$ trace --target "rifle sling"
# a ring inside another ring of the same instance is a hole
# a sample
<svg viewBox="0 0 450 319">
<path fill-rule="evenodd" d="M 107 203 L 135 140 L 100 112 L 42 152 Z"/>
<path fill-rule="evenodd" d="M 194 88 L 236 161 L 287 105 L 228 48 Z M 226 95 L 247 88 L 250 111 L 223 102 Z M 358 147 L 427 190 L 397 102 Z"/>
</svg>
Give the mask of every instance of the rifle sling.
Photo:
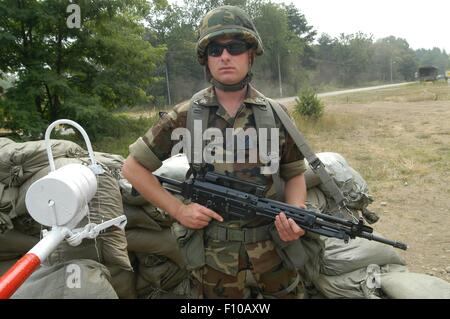
<svg viewBox="0 0 450 319">
<path fill-rule="evenodd" d="M 303 155 L 307 160 L 314 173 L 317 174 L 321 181 L 324 188 L 331 195 L 338 206 L 341 207 L 345 204 L 346 199 L 331 176 L 326 170 L 324 165 L 309 146 L 304 137 L 295 126 L 290 118 L 287 114 L 275 100 L 267 99 L 287 131 Z"/>
</svg>

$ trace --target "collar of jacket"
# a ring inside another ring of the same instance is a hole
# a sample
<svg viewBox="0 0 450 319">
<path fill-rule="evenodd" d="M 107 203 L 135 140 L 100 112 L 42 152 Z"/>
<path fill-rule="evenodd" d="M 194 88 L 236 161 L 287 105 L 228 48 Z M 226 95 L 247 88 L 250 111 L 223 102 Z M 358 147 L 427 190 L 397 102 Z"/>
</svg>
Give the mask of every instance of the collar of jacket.
<svg viewBox="0 0 450 319">
<path fill-rule="evenodd" d="M 194 102 L 200 105 L 205 106 L 218 106 L 219 104 L 216 95 L 212 86 L 204 90 L 203 89 L 203 94 L 194 100 Z M 258 91 L 250 84 L 248 84 L 248 88 L 246 97 L 243 102 L 247 104 L 252 104 L 262 106 L 266 106 L 266 100 L 265 96 Z"/>
</svg>

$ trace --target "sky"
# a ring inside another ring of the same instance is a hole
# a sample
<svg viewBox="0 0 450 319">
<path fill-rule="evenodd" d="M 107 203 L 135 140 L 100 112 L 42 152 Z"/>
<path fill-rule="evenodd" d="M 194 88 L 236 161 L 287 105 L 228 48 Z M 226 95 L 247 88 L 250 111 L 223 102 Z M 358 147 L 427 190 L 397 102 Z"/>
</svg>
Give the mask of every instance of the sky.
<svg viewBox="0 0 450 319">
<path fill-rule="evenodd" d="M 355 33 L 360 31 L 368 35 L 373 35 L 375 40 L 390 36 L 405 39 L 414 51 L 421 48 L 430 49 L 437 47 L 444 50 L 450 55 L 450 0 L 319 0 L 271 0 L 276 3 L 294 3 L 305 16 L 309 24 L 320 34 L 325 33 L 335 37 L 342 33 L 349 34 Z M 169 3 L 180 3 L 184 0 L 169 0 Z"/>
<path fill-rule="evenodd" d="M 341 33 L 350 34 L 360 31 L 368 35 L 372 34 L 375 39 L 383 38 L 392 35 L 398 38 L 404 38 L 414 50 L 421 48 L 430 49 L 437 47 L 450 53 L 450 0 L 347 0 L 289 0 L 279 1 L 274 2 L 294 3 L 304 15 L 309 24 L 313 26 L 319 33 L 327 33 L 332 36 L 337 36 Z"/>
</svg>

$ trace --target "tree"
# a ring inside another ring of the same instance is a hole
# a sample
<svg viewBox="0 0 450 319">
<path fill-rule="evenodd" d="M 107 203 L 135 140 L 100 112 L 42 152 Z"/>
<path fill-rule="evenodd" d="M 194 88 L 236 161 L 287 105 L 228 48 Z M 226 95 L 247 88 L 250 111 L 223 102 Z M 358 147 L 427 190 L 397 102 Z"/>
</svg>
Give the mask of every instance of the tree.
<svg viewBox="0 0 450 319">
<path fill-rule="evenodd" d="M 277 86 L 281 74 L 283 88 L 285 88 L 284 95 L 295 94 L 308 80 L 306 69 L 314 67 L 312 60 L 313 52 L 311 45 L 316 33 L 311 26 L 309 26 L 304 16 L 294 5 L 276 4 L 266 1 L 257 1 L 247 2 L 248 12 L 252 11 L 252 16 L 256 27 L 262 40 L 265 51 L 263 56 L 258 58 L 255 63 L 254 72 L 257 76 L 255 81 L 259 87 L 264 87 L 268 95 L 279 95 Z"/>
<path fill-rule="evenodd" d="M 67 22 L 67 2 L 56 0 L 5 0 L 0 3 L 0 38 L 2 39 L 0 65 L 0 70 L 6 73 L 15 75 L 16 80 L 13 88 L 9 89 L 4 100 L 0 102 L 4 110 L 3 126 L 32 137 L 40 134 L 49 122 L 62 117 L 68 117 L 81 123 L 90 134 L 101 133 L 108 122 L 101 119 L 109 116 L 108 111 L 121 106 L 130 106 L 150 100 L 151 96 L 146 95 L 146 87 L 156 80 L 151 76 L 164 53 L 164 47 L 155 47 L 142 39 L 144 28 L 141 21 L 148 13 L 150 7 L 146 0 L 120 0 L 116 1 L 100 0 L 91 1 L 83 0 L 78 2 L 82 17 L 81 28 L 69 28 Z"/>
<path fill-rule="evenodd" d="M 373 57 L 373 39 L 371 35 L 367 35 L 363 33 L 359 32 L 354 34 L 341 34 L 338 38 L 333 38 L 326 34 L 322 34 L 318 41 L 319 43 L 316 48 L 319 67 L 316 77 L 316 82 L 332 83 L 336 85 L 342 85 L 346 86 L 359 85 L 369 80 L 370 75 L 369 70 Z"/>
<path fill-rule="evenodd" d="M 153 12 L 147 18 L 149 25 L 149 33 L 147 39 L 154 45 L 164 45 L 167 49 L 164 62 L 156 71 L 159 76 L 168 77 L 168 81 L 164 80 L 148 89 L 150 93 L 164 97 L 159 104 L 165 105 L 168 99 L 167 81 L 169 83 L 171 98 L 171 102 L 175 103 L 187 98 L 196 90 L 201 88 L 204 83 L 204 73 L 196 58 L 195 49 L 195 45 L 197 40 L 196 27 L 191 21 L 195 18 L 190 16 L 191 12 L 185 7 L 174 4 Z"/>
<path fill-rule="evenodd" d="M 436 66 L 439 70 L 440 74 L 445 74 L 446 70 L 450 69 L 450 56 L 445 50 L 441 51 L 440 49 L 436 47 L 430 50 L 422 49 L 417 50 L 415 55 L 418 62 L 419 66 Z"/>
</svg>

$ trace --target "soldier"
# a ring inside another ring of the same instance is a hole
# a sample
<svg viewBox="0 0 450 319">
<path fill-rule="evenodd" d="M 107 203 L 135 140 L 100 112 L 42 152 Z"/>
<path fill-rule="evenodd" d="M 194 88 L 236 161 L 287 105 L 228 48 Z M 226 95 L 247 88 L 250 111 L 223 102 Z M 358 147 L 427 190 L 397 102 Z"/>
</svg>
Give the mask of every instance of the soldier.
<svg viewBox="0 0 450 319">
<path fill-rule="evenodd" d="M 258 293 L 264 297 L 279 298 L 298 298 L 303 296 L 302 280 L 296 268 L 305 263 L 306 255 L 301 242 L 310 236 L 292 220 L 281 212 L 274 222 L 264 217 L 238 219 L 228 216 L 223 216 L 203 206 L 193 203 L 185 205 L 163 188 L 151 173 L 160 167 L 164 159 L 168 158 L 175 143 L 170 137 L 174 129 L 187 127 L 192 131 L 189 123 L 193 107 L 200 111 L 196 113 L 198 118 L 206 117 L 207 128 L 219 128 L 225 135 L 223 153 L 229 152 L 230 137 L 225 132 L 227 128 L 242 129 L 261 127 L 276 127 L 279 131 L 279 171 L 270 175 L 262 174 L 260 168 L 265 165 L 260 158 L 254 163 L 214 162 L 215 170 L 241 179 L 265 185 L 267 197 L 283 196 L 286 203 L 305 208 L 306 190 L 304 175 L 306 169 L 303 156 L 287 133 L 278 117 L 273 115 L 271 103 L 277 103 L 267 98 L 250 85 L 252 76 L 251 69 L 255 57 L 263 54 L 262 42 L 249 16 L 240 8 L 233 6 L 222 6 L 207 12 L 200 25 L 197 52 L 199 63 L 205 67 L 212 86 L 195 94 L 190 101 L 177 105 L 143 136 L 130 146 L 130 154 L 123 167 L 123 174 L 138 191 L 149 201 L 170 214 L 177 222 L 173 228 L 187 262 L 188 269 L 192 270 L 193 285 L 200 298 L 243 298 L 254 297 L 247 286 L 249 271 L 253 276 Z M 246 157 L 258 146 L 250 140 L 243 138 Z M 280 176 L 285 182 L 284 192 L 280 194 L 280 187 L 275 185 Z"/>
</svg>

